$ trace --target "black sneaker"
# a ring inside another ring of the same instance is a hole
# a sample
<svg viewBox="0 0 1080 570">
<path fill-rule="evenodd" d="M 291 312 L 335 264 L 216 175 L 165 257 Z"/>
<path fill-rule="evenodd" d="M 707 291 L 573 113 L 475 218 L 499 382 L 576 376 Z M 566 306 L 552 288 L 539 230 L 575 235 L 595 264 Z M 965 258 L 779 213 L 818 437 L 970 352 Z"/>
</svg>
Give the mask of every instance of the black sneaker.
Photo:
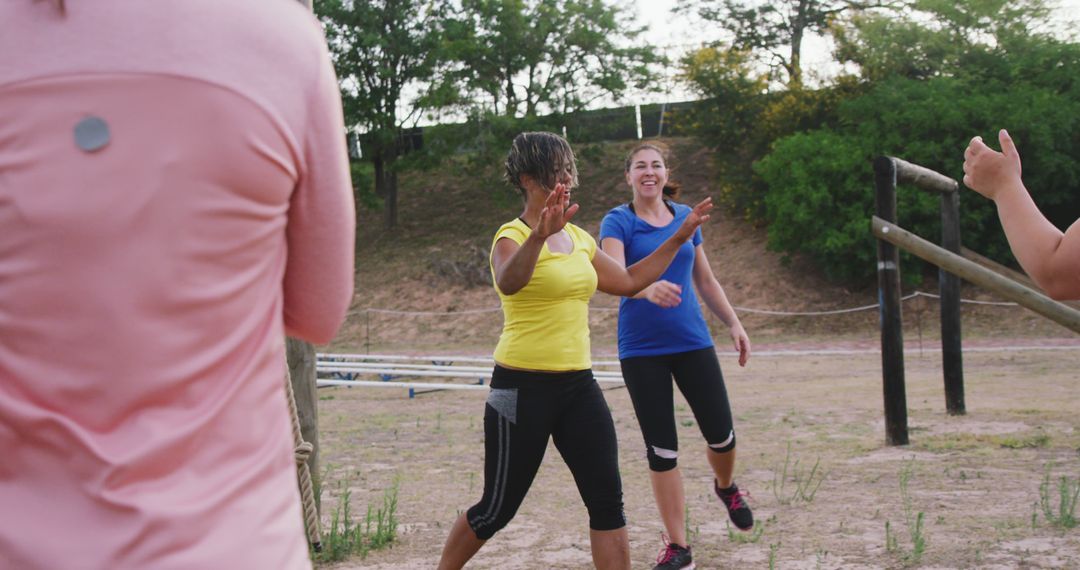
<svg viewBox="0 0 1080 570">
<path fill-rule="evenodd" d="M 653 570 L 692 570 L 696 567 L 692 560 L 691 551 L 689 544 L 685 547 L 669 542 L 666 536 L 662 536 L 665 546 L 660 552 L 657 560 L 657 564 Z"/>
<path fill-rule="evenodd" d="M 727 489 L 720 489 L 718 482 L 714 477 L 714 491 L 726 508 L 728 512 L 730 519 L 735 526 L 741 530 L 745 531 L 751 529 L 754 525 L 752 513 L 744 497 L 749 497 L 749 493 L 744 491 L 740 491 L 735 483 L 732 483 L 731 487 Z"/>
</svg>

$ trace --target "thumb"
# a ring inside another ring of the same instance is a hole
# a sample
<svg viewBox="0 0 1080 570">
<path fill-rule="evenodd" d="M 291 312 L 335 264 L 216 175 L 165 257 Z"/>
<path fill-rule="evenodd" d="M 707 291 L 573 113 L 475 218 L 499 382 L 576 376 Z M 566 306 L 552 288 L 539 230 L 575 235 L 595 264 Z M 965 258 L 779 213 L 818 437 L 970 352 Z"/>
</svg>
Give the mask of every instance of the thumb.
<svg viewBox="0 0 1080 570">
<path fill-rule="evenodd" d="M 1019 154 L 1013 141 L 1007 130 L 1001 129 L 999 132 L 999 141 L 1001 145 L 1002 153 L 1006 156 L 1016 160 L 1019 160 Z"/>
</svg>

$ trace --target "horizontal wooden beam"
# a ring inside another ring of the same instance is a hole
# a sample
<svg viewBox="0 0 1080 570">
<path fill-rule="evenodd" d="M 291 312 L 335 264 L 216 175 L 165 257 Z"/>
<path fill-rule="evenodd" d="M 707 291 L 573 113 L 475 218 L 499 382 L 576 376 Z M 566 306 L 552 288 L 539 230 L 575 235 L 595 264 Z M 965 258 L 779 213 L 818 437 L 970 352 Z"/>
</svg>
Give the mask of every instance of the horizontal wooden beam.
<svg viewBox="0 0 1080 570">
<path fill-rule="evenodd" d="M 875 237 L 893 244 L 960 277 L 965 280 L 984 288 L 1039 314 L 1075 332 L 1080 333 L 1080 312 L 1054 300 L 1034 290 L 1013 281 L 960 256 L 947 251 L 894 224 L 873 215 L 872 220 L 872 231 Z"/>
<path fill-rule="evenodd" d="M 913 184 L 923 190 L 945 194 L 958 191 L 959 184 L 953 179 L 930 169 L 893 157 L 888 157 L 895 165 L 898 183 Z"/>
</svg>

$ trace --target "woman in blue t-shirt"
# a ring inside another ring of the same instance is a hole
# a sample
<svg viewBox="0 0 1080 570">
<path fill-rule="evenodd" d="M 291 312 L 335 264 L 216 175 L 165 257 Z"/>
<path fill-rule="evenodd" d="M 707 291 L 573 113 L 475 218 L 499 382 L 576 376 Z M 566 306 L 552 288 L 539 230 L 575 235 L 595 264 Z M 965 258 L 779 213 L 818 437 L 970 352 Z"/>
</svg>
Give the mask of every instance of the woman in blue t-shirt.
<svg viewBox="0 0 1080 570">
<path fill-rule="evenodd" d="M 708 443 L 706 455 L 714 473 L 714 489 L 736 527 L 746 531 L 753 526 L 752 514 L 733 478 L 735 439 L 731 412 L 714 346 L 697 298 L 698 293 L 708 308 L 730 328 L 730 336 L 739 355 L 739 366 L 744 366 L 750 355 L 750 341 L 707 260 L 699 228 L 691 240 L 683 245 L 661 279 L 633 297 L 621 299 L 618 323 L 619 354 L 624 378 L 645 440 L 654 496 L 669 538 L 655 568 L 694 568 L 684 523 L 685 491 L 677 465 L 678 449 L 673 399 L 672 377 L 687 400 Z M 677 195 L 677 187 L 669 183 L 664 150 L 651 144 L 641 144 L 631 151 L 625 163 L 625 178 L 633 190 L 633 201 L 610 210 L 603 220 L 600 232 L 601 249 L 618 261 L 629 266 L 652 252 L 678 229 L 692 208 L 666 199 Z"/>
</svg>

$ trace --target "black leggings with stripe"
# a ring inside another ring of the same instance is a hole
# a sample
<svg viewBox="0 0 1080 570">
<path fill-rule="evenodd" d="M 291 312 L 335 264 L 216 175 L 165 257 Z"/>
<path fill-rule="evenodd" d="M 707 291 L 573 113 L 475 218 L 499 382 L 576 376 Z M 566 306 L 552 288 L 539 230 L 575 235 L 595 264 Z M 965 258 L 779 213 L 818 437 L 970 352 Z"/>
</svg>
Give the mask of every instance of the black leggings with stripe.
<svg viewBox="0 0 1080 570">
<path fill-rule="evenodd" d="M 711 451 L 722 453 L 734 449 L 735 443 L 732 415 L 721 371 L 714 347 L 666 355 L 634 357 L 621 359 L 622 374 L 632 401 L 646 445 L 646 451 L 650 469 L 659 472 L 671 470 L 677 466 L 678 442 L 674 410 L 672 378 L 683 394 L 693 413 Z"/>
<path fill-rule="evenodd" d="M 615 428 L 606 401 L 590 370 L 554 373 L 518 371 L 495 366 L 484 416 L 485 442 L 484 492 L 481 500 L 466 511 L 467 521 L 479 539 L 487 540 L 512 519 L 527 493 L 543 459 L 550 437 L 569 468 L 589 514 L 590 528 L 594 530 L 614 530 L 625 526 Z"/>
</svg>

